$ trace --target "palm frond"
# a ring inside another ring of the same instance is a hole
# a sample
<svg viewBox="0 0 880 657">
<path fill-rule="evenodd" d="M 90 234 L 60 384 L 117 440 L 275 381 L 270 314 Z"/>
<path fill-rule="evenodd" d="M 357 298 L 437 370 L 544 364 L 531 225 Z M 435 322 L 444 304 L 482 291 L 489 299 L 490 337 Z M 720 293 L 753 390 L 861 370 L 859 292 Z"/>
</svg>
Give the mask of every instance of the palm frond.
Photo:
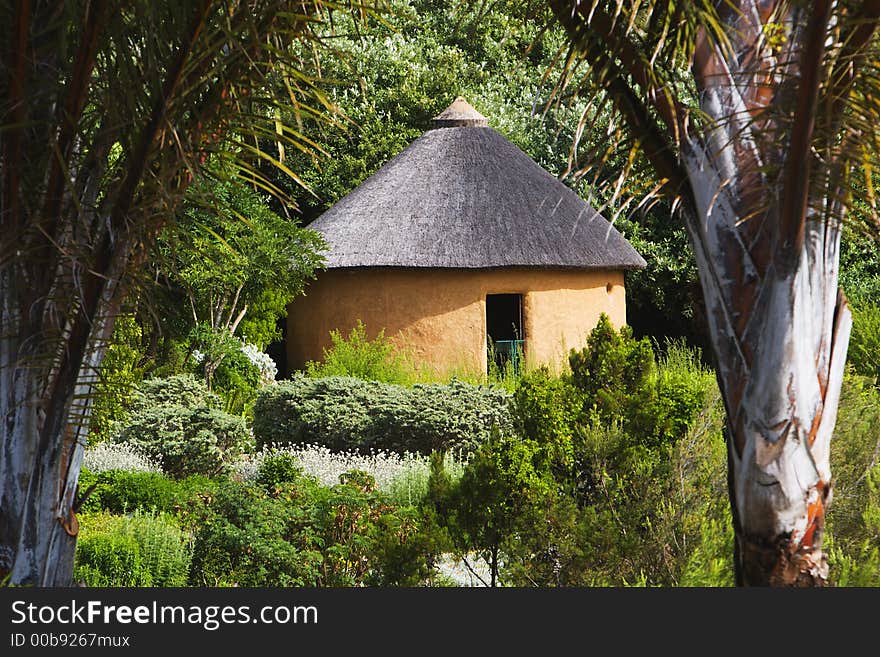
<svg viewBox="0 0 880 657">
<path fill-rule="evenodd" d="M 576 93 L 557 93 L 557 102 L 564 98 L 586 98 L 588 102 L 582 114 L 578 134 L 584 135 L 583 128 L 588 125 L 608 125 L 604 135 L 588 135 L 573 146 L 570 170 L 578 177 L 590 175 L 594 183 L 600 183 L 598 195 L 637 207 L 650 202 L 650 195 L 660 193 L 674 200 L 689 199 L 688 181 L 680 161 L 683 143 L 703 119 L 694 83 L 686 74 L 702 35 L 713 35 L 716 43 L 729 48 L 720 19 L 710 2 L 589 2 L 577 3 L 553 1 L 551 7 L 572 38 L 572 48 L 560 74 L 559 89 L 574 88 Z M 631 176 L 634 166 L 646 173 L 646 164 L 656 172 L 651 181 Z M 603 154 L 596 158 L 599 145 Z M 642 155 L 633 159 L 634 151 Z M 625 202 L 627 196 L 638 197 Z"/>
</svg>

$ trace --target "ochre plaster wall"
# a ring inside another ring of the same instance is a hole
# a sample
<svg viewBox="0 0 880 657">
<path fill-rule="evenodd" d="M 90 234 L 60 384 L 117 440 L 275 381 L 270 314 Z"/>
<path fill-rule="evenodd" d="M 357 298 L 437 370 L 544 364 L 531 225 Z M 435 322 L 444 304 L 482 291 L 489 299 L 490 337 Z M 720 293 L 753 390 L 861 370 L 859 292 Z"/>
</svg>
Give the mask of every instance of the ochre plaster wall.
<svg viewBox="0 0 880 657">
<path fill-rule="evenodd" d="M 360 318 L 371 338 L 381 330 L 412 357 L 417 365 L 429 367 L 440 373 L 456 370 L 486 371 L 486 337 L 485 298 L 487 294 L 517 293 L 523 295 L 524 324 L 527 360 L 532 363 L 561 364 L 571 347 L 582 347 L 602 312 L 607 313 L 615 326 L 626 323 L 623 272 L 619 271 L 589 271 L 517 268 L 477 270 L 366 268 L 361 269 L 335 269 L 322 272 L 306 289 L 306 296 L 297 298 L 289 308 L 287 331 L 287 357 L 289 370 L 301 368 L 307 360 L 321 360 L 324 348 L 330 345 L 329 333 L 333 328 L 346 336 Z"/>
</svg>

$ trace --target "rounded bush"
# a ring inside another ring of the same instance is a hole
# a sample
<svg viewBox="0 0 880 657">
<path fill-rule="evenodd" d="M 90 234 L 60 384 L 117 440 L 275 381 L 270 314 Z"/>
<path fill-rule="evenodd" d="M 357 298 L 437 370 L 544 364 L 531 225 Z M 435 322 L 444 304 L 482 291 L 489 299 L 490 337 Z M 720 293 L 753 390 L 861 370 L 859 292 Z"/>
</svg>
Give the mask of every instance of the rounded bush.
<svg viewBox="0 0 880 657">
<path fill-rule="evenodd" d="M 256 482 L 270 491 L 280 484 L 295 482 L 301 476 L 303 472 L 294 455 L 287 452 L 280 451 L 267 454 L 263 459 L 258 469 Z"/>
<path fill-rule="evenodd" d="M 175 376 L 164 379 L 147 380 L 138 390 L 135 403 L 126 422 L 115 436 L 114 441 L 130 444 L 161 465 L 163 471 L 175 479 L 197 474 L 215 476 L 225 473 L 233 460 L 252 447 L 252 437 L 244 419 L 219 410 L 219 398 L 192 376 Z"/>
<path fill-rule="evenodd" d="M 254 405 L 254 436 L 259 447 L 280 444 L 319 444 L 335 450 L 358 450 L 363 452 L 379 449 L 427 454 L 434 450 L 457 449 L 470 451 L 490 437 L 494 426 L 504 433 L 512 428 L 509 393 L 495 388 L 472 385 L 456 381 L 446 385 L 436 384 L 397 385 L 346 377 L 311 378 L 296 374 L 291 380 L 282 382 L 261 391 Z"/>
</svg>

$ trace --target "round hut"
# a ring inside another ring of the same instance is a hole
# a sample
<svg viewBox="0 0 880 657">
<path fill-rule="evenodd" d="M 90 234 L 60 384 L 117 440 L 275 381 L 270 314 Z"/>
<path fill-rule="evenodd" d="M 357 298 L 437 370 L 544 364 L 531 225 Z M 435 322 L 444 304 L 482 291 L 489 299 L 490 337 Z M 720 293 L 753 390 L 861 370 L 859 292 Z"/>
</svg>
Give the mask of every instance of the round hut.
<svg viewBox="0 0 880 657">
<path fill-rule="evenodd" d="M 645 261 L 613 226 L 572 191 L 489 125 L 487 119 L 460 97 L 434 119 L 432 127 L 311 224 L 328 242 L 327 267 L 289 309 L 287 329 L 287 364 L 291 370 L 320 359 L 334 329 L 345 335 L 361 320 L 372 337 L 381 330 L 418 363 L 429 366 L 440 373 L 464 369 L 486 373 L 490 358 L 524 358 L 533 363 L 561 363 L 571 347 L 581 347 L 603 311 L 616 326 L 626 323 L 624 270 L 645 267 Z"/>
</svg>

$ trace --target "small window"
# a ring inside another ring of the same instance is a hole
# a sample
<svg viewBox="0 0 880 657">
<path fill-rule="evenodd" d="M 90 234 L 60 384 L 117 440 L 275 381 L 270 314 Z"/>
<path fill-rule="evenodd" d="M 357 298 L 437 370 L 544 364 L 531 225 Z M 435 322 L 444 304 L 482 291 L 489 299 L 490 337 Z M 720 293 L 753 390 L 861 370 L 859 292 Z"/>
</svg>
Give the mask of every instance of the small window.
<svg viewBox="0 0 880 657">
<path fill-rule="evenodd" d="M 517 373 L 525 348 L 525 338 L 523 322 L 523 311 L 522 294 L 493 294 L 486 297 L 486 314 L 488 365 L 490 369 L 494 366 L 503 372 L 509 365 Z"/>
</svg>

